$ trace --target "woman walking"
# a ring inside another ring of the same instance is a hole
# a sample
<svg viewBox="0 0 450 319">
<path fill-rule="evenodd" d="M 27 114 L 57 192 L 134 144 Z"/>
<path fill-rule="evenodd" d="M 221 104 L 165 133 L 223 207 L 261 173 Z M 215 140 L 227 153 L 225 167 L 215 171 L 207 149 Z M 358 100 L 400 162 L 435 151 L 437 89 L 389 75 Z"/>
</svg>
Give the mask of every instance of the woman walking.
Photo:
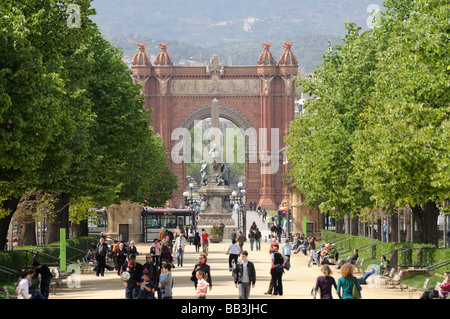
<svg viewBox="0 0 450 319">
<path fill-rule="evenodd" d="M 199 261 L 195 266 L 193 271 L 191 275 L 191 279 L 194 283 L 196 289 L 197 287 L 198 282 L 197 275 L 197 271 L 201 270 L 203 273 L 203 277 L 209 284 L 209 288 L 211 291 L 212 287 L 212 280 L 210 270 L 210 266 L 206 263 L 207 261 L 207 257 L 206 253 L 201 253 L 199 257 Z"/>
<path fill-rule="evenodd" d="M 335 289 L 337 289 L 336 281 L 335 280 L 332 276 L 332 272 L 329 266 L 327 265 L 323 265 L 321 269 L 323 276 L 319 276 L 316 281 L 315 291 L 316 290 L 320 289 L 320 298 L 323 299 L 333 299 L 332 294 L 332 287 L 334 286 Z"/>
<path fill-rule="evenodd" d="M 341 276 L 338 281 L 337 286 L 337 294 L 340 299 L 360 299 L 360 293 L 362 289 L 357 278 L 353 276 L 353 266 L 349 263 L 345 263 L 342 267 L 341 272 Z M 356 296 L 354 296 L 353 291 L 354 286 L 356 286 L 358 291 Z"/>
<path fill-rule="evenodd" d="M 238 257 L 241 251 L 240 252 L 240 248 L 235 239 L 233 239 L 232 242 L 227 251 L 226 254 L 229 254 L 229 263 L 228 261 L 229 267 L 229 271 L 232 271 L 234 264 L 234 268 L 236 266 L 238 261 Z"/>
</svg>

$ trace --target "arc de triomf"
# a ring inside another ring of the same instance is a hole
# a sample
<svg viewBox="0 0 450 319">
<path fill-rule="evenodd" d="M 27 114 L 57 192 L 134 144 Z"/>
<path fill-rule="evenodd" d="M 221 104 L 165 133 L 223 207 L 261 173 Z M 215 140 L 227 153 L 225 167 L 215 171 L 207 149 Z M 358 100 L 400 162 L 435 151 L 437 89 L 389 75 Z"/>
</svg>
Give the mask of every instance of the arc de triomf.
<svg viewBox="0 0 450 319">
<path fill-rule="evenodd" d="M 133 57 L 132 66 L 134 81 L 143 83 L 142 93 L 145 97 L 145 108 L 152 108 L 152 125 L 165 143 L 171 170 L 178 176 L 178 188 L 174 193 L 170 205 L 175 207 L 186 202 L 183 193 L 186 189 L 185 163 L 175 163 L 171 158 L 171 150 L 178 141 L 172 139 L 172 132 L 178 128 L 192 129 L 195 121 L 202 120 L 210 117 L 212 101 L 217 99 L 219 106 L 219 116 L 231 121 L 242 130 L 253 129 L 258 133 L 265 131 L 264 143 L 258 143 L 258 155 L 267 150 L 279 162 L 274 165 L 261 160 L 260 156 L 253 160 L 246 144 L 245 169 L 245 189 L 247 202 L 255 202 L 264 209 L 275 209 L 289 197 L 283 178 L 286 167 L 278 151 L 287 145 L 283 140 L 288 131 L 290 121 L 294 120 L 295 92 L 294 76 L 298 76 L 298 64 L 295 56 L 291 51 L 292 43 L 284 43 L 285 50 L 277 64 L 270 50 L 270 43 L 262 43 L 263 51 L 256 60 L 256 64 L 247 66 L 225 66 L 217 55 L 213 55 L 210 61 L 203 66 L 175 66 L 168 52 L 168 44 L 160 44 L 160 51 L 152 64 L 145 50 L 146 44 L 137 44 L 139 52 Z M 268 169 L 268 164 L 279 168 L 275 172 Z M 272 135 L 279 138 L 277 143 L 273 143 Z"/>
</svg>

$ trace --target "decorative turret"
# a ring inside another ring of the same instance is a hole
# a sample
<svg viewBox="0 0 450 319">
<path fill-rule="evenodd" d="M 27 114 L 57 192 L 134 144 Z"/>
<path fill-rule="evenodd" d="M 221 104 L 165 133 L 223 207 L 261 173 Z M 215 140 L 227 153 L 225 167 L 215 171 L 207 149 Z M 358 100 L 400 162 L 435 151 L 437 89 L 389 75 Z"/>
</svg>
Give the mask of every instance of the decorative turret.
<svg viewBox="0 0 450 319">
<path fill-rule="evenodd" d="M 137 45 L 139 52 L 135 54 L 135 55 L 132 62 L 132 66 L 151 66 L 151 64 L 150 60 L 148 56 L 145 52 L 146 44 L 144 43 L 138 43 Z"/>
<path fill-rule="evenodd" d="M 159 46 L 161 50 L 161 52 L 156 56 L 155 63 L 154 61 L 155 66 L 173 66 L 173 64 L 172 60 L 170 56 L 166 51 L 167 51 L 168 44 L 166 43 L 160 43 Z"/>
<path fill-rule="evenodd" d="M 273 56 L 271 52 L 269 51 L 271 44 L 272 43 L 262 43 L 262 47 L 264 51 L 260 54 L 257 64 L 258 65 L 275 65 L 275 61 Z"/>
<path fill-rule="evenodd" d="M 285 52 L 282 55 L 279 60 L 278 65 L 286 65 L 295 66 L 297 65 L 297 61 L 295 56 L 291 51 L 292 42 L 287 42 L 289 43 L 284 43 Z"/>
</svg>

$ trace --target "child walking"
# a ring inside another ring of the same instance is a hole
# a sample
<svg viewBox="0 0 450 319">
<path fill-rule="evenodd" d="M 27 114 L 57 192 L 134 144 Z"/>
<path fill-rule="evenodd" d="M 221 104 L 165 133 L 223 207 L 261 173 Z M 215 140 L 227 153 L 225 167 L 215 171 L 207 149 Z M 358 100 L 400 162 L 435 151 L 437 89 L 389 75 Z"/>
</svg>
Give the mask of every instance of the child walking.
<svg viewBox="0 0 450 319">
<path fill-rule="evenodd" d="M 196 289 L 196 293 L 197 299 L 206 299 L 206 295 L 209 284 L 205 279 L 205 275 L 203 271 L 200 270 L 196 272 L 196 277 L 198 281 Z"/>
<path fill-rule="evenodd" d="M 161 270 L 163 274 L 159 283 L 161 288 L 162 299 L 172 299 L 172 292 L 173 284 L 171 270 L 171 264 L 167 263 L 165 263 L 161 268 Z"/>
</svg>

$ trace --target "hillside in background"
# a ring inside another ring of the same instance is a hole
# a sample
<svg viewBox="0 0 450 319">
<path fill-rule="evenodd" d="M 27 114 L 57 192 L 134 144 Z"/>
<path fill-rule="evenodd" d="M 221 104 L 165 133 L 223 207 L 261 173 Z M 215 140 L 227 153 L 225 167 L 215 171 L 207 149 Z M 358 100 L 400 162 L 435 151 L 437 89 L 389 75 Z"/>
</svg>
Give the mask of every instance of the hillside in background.
<svg viewBox="0 0 450 319">
<path fill-rule="evenodd" d="M 319 63 L 330 39 L 332 43 L 338 43 L 345 33 L 344 24 L 346 20 L 356 23 L 362 27 L 367 28 L 366 22 L 370 14 L 366 10 L 371 3 L 381 5 L 382 0 L 299 0 L 295 1 L 281 0 L 274 1 L 266 0 L 171 0 L 165 1 L 143 0 L 94 0 L 93 5 L 97 12 L 92 18 L 98 25 L 105 37 L 115 45 L 123 48 L 125 57 L 131 57 L 137 52 L 136 43 L 147 42 L 149 55 L 155 55 L 159 52 L 158 43 L 169 42 L 169 51 L 175 63 L 179 64 L 182 59 L 194 60 L 203 63 L 215 53 L 228 64 L 239 65 L 255 64 L 260 53 L 262 42 L 272 42 L 271 50 L 277 60 L 283 51 L 282 43 L 289 41 L 295 42 L 292 49 L 299 61 L 299 65 L 304 67 L 307 72 L 311 72 L 315 65 Z"/>
</svg>

